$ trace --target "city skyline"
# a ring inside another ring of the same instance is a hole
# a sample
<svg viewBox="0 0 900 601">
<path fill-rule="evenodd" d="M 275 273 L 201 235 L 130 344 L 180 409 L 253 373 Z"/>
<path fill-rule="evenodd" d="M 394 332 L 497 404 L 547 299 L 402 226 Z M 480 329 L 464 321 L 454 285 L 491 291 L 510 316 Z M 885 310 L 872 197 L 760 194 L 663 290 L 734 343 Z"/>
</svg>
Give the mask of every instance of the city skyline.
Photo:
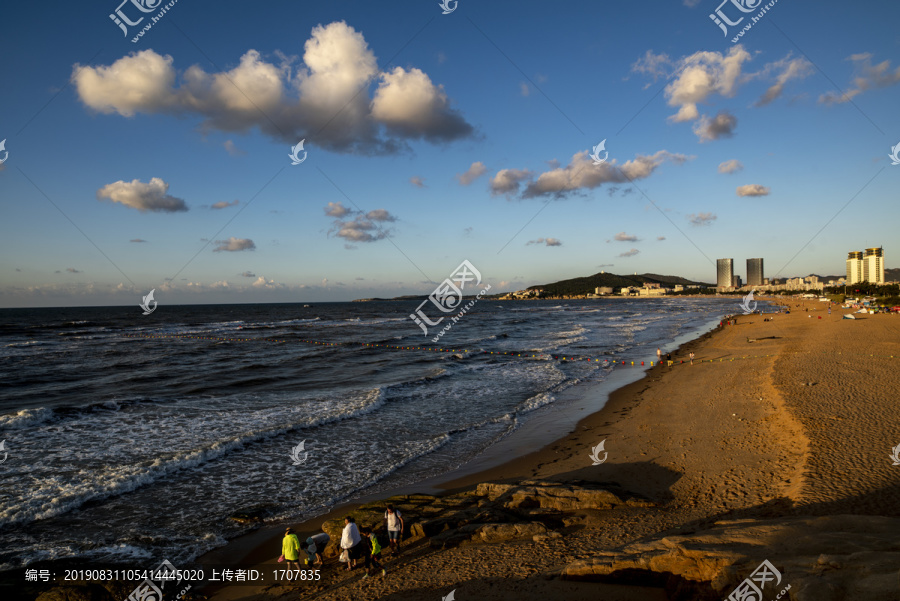
<svg viewBox="0 0 900 601">
<path fill-rule="evenodd" d="M 600 272 L 669 274 L 705 282 L 721 256 L 757 257 L 764 248 L 770 278 L 834 272 L 846 249 L 893 245 L 900 209 L 891 202 L 900 169 L 888 156 L 900 140 L 900 73 L 892 24 L 900 17 L 900 6 L 889 5 L 866 32 L 851 29 L 837 46 L 816 33 L 854 18 L 853 8 L 831 0 L 809 8 L 778 3 L 759 24 L 733 44 L 708 17 L 715 7 L 694 1 L 655 6 L 652 18 L 638 5 L 461 3 L 450 15 L 420 3 L 298 6 L 274 1 L 263 11 L 208 13 L 209 8 L 178 2 L 138 38 L 108 17 L 116 3 L 96 13 L 61 4 L 48 19 L 37 4 L 11 5 L 0 29 L 13 54 L 5 63 L 7 90 L 0 98 L 0 196 L 5 214 L 0 227 L 0 307 L 135 305 L 150 291 L 164 304 L 337 301 L 429 293 L 462 259 L 471 261 L 497 293 Z M 840 168 L 825 168 L 825 149 L 840 146 Z"/>
</svg>

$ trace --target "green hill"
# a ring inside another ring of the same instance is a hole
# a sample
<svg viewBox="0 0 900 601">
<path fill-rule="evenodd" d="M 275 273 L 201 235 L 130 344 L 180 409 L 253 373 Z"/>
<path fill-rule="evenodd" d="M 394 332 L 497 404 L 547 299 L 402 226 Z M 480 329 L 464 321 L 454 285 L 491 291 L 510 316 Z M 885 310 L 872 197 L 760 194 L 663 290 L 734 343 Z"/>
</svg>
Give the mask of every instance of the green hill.
<svg viewBox="0 0 900 601">
<path fill-rule="evenodd" d="M 677 284 L 689 285 L 712 286 L 705 283 L 692 281 L 678 276 L 669 276 L 654 274 L 630 275 L 619 275 L 608 273 L 599 273 L 590 276 L 575 278 L 548 284 L 532 286 L 527 289 L 541 289 L 549 296 L 578 295 L 593 293 L 596 287 L 612 287 L 617 294 L 619 288 L 634 286 L 640 287 L 645 283 L 658 283 L 664 287 L 672 287 Z"/>
</svg>

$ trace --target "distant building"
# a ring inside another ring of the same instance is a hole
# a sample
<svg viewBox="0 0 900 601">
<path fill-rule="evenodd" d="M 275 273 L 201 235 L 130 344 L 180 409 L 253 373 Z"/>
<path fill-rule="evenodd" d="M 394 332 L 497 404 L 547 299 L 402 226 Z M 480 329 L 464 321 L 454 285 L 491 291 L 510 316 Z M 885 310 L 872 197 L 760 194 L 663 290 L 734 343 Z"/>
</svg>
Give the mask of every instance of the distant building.
<svg viewBox="0 0 900 601">
<path fill-rule="evenodd" d="M 848 253 L 848 258 L 846 261 L 846 281 L 848 285 L 851 285 L 863 281 L 863 275 L 862 262 L 863 252 L 852 251 Z"/>
<path fill-rule="evenodd" d="M 733 259 L 717 259 L 717 287 L 722 288 L 732 287 L 733 283 Z"/>
<path fill-rule="evenodd" d="M 763 285 L 770 285 L 770 281 L 769 278 L 764 278 L 763 283 Z"/>
<path fill-rule="evenodd" d="M 878 284 L 885 284 L 883 247 L 866 249 L 863 261 L 863 279 L 869 283 Z"/>
<path fill-rule="evenodd" d="M 682 285 L 676 284 L 674 287 L 674 292 L 681 292 L 684 290 L 684 286 Z"/>
<path fill-rule="evenodd" d="M 613 288 L 611 287 L 599 287 L 595 288 L 595 294 L 598 295 L 609 295 L 613 294 Z"/>
<path fill-rule="evenodd" d="M 754 286 L 764 285 L 763 258 L 752 258 L 746 260 L 747 270 L 747 285 Z"/>
<path fill-rule="evenodd" d="M 657 289 L 662 287 L 659 283 L 654 283 L 646 282 L 644 283 L 643 284 L 643 288 L 652 288 Z"/>
<path fill-rule="evenodd" d="M 737 275 L 733 275 L 732 282 L 732 286 L 735 288 L 741 288 L 742 286 L 742 282 L 741 277 Z"/>
</svg>

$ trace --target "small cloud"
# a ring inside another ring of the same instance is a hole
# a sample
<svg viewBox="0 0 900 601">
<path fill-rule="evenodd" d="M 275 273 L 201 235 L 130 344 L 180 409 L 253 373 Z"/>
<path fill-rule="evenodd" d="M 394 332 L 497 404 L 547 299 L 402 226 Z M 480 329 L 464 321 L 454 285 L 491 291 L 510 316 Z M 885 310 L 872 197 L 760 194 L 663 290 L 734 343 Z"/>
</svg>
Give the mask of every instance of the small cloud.
<svg viewBox="0 0 900 601">
<path fill-rule="evenodd" d="M 554 246 L 561 246 L 562 242 L 555 238 L 538 238 L 538 239 L 527 242 L 526 245 L 537 244 L 544 244 L 549 247 Z"/>
<path fill-rule="evenodd" d="M 707 115 L 702 116 L 694 126 L 693 131 L 698 137 L 701 143 L 716 140 L 723 137 L 733 137 L 737 121 L 737 118 L 726 111 L 720 111 L 715 118 L 711 119 Z"/>
<path fill-rule="evenodd" d="M 660 241 L 666 240 L 666 237 L 664 236 L 659 236 L 658 235 L 657 240 Z"/>
<path fill-rule="evenodd" d="M 698 226 L 709 225 L 713 221 L 717 219 L 717 217 L 715 214 L 708 212 L 702 212 L 697 214 L 691 214 L 687 216 L 688 220 L 692 223 L 692 225 Z"/>
<path fill-rule="evenodd" d="M 23 271 L 19 268 L 15 268 L 15 271 L 17 272 L 21 272 Z"/>
<path fill-rule="evenodd" d="M 597 266 L 597 268 L 601 268 L 610 267 L 614 266 L 614 264 L 601 264 Z"/>
<path fill-rule="evenodd" d="M 354 250 L 358 249 L 358 247 L 354 245 L 345 243 L 344 246 L 345 249 L 350 250 Z"/>
<path fill-rule="evenodd" d="M 222 201 L 215 203 L 210 206 L 211 209 L 218 210 L 233 206 L 237 206 L 241 203 L 237 199 L 231 202 Z"/>
<path fill-rule="evenodd" d="M 770 188 L 757 184 L 750 184 L 746 185 L 740 186 L 736 189 L 737 196 L 741 197 L 752 196 L 767 196 L 770 192 Z"/>
<path fill-rule="evenodd" d="M 775 83 L 769 87 L 762 97 L 753 105 L 757 107 L 765 106 L 781 96 L 785 86 L 789 82 L 794 79 L 803 79 L 814 73 L 814 68 L 812 64 L 804 58 L 795 58 L 791 59 L 789 56 L 779 61 L 768 64 L 761 74 L 767 75 L 773 71 L 777 71 L 778 73 L 775 78 Z"/>
<path fill-rule="evenodd" d="M 246 271 L 242 273 L 241 272 L 240 276 L 248 278 L 252 278 L 257 277 L 256 274 L 250 271 Z"/>
<path fill-rule="evenodd" d="M 143 239 L 138 238 L 136 239 L 131 239 L 130 242 L 133 243 L 145 243 L 148 241 Z"/>
<path fill-rule="evenodd" d="M 530 95 L 530 90 L 531 92 L 529 85 L 525 82 L 520 82 L 520 92 L 522 96 L 526 97 Z"/>
<path fill-rule="evenodd" d="M 346 207 L 340 202 L 329 202 L 324 209 L 326 215 L 331 217 L 340 218 L 344 217 L 352 213 L 352 210 Z"/>
<path fill-rule="evenodd" d="M 464 231 L 464 237 L 470 238 L 473 230 L 473 227 L 469 226 L 471 227 L 468 227 L 464 228 L 463 233 Z"/>
<path fill-rule="evenodd" d="M 631 257 L 636 255 L 640 253 L 641 252 L 637 249 L 633 248 L 630 250 L 622 253 L 617 256 L 619 257 Z"/>
<path fill-rule="evenodd" d="M 66 269 L 66 272 L 75 274 L 82 273 L 84 272 L 78 270 L 70 267 Z"/>
<path fill-rule="evenodd" d="M 385 222 L 395 222 L 397 218 L 384 209 L 374 209 L 376 210 L 369 211 L 366 215 L 367 218 L 374 221 Z"/>
<path fill-rule="evenodd" d="M 614 240 L 620 241 L 636 242 L 640 240 L 634 235 L 628 235 L 624 231 L 619 233 L 614 236 Z"/>
<path fill-rule="evenodd" d="M 732 159 L 727 161 L 720 163 L 718 167 L 718 172 L 725 174 L 730 174 L 738 172 L 743 170 L 743 164 L 739 161 L 735 159 Z"/>
<path fill-rule="evenodd" d="M 241 156 L 246 154 L 246 152 L 236 147 L 236 145 L 229 139 L 224 142 L 223 146 L 230 156 Z"/>
<path fill-rule="evenodd" d="M 243 239 L 231 237 L 226 240 L 217 240 L 215 243 L 219 246 L 214 247 L 214 252 L 219 252 L 223 251 L 234 252 L 249 250 L 255 250 L 256 247 L 254 242 L 250 239 Z"/>
<path fill-rule="evenodd" d="M 335 236 L 343 238 L 350 243 L 369 242 L 373 242 L 384 239 L 388 235 L 386 231 L 379 229 L 377 225 L 371 220 L 362 215 L 358 215 L 352 220 L 343 221 L 337 219 L 329 233 L 334 233 Z M 345 248 L 351 249 L 355 248 L 345 244 Z"/>
<path fill-rule="evenodd" d="M 426 187 L 423 178 L 417 176 L 413 176 L 409 180 L 411 184 L 417 187 L 422 188 Z"/>
<path fill-rule="evenodd" d="M 487 172 L 486 167 L 482 162 L 478 161 L 479 162 L 473 162 L 466 172 L 455 175 L 460 184 L 466 186 L 471 184 L 475 180 Z"/>
<path fill-rule="evenodd" d="M 356 281 L 365 281 L 365 278 L 359 277 L 355 278 Z"/>
<path fill-rule="evenodd" d="M 868 53 L 852 54 L 847 60 L 854 62 L 854 76 L 852 81 L 855 87 L 842 94 L 834 92 L 829 92 L 820 96 L 818 101 L 828 105 L 845 103 L 850 101 L 855 97 L 868 90 L 893 86 L 900 82 L 900 67 L 891 70 L 890 61 L 886 60 L 876 65 L 871 64 L 872 55 Z"/>
<path fill-rule="evenodd" d="M 53 273 L 58 274 L 62 273 L 61 272 L 60 270 L 57 270 Z"/>
<path fill-rule="evenodd" d="M 694 8 L 695 7 L 699 4 L 701 0 L 683 0 L 683 4 L 688 7 L 690 8 Z"/>
<path fill-rule="evenodd" d="M 271 279 L 267 280 L 264 276 L 259 276 L 256 281 L 251 284 L 252 287 L 259 289 L 275 289 L 284 288 L 284 284 L 277 283 Z"/>
<path fill-rule="evenodd" d="M 438 52 L 437 55 L 437 60 L 439 64 L 444 64 L 442 63 L 446 62 L 447 58 L 446 54 L 443 52 Z"/>
<path fill-rule="evenodd" d="M 520 187 L 520 183 L 530 178 L 532 174 L 530 170 L 508 169 L 503 169 L 496 174 L 490 181 L 490 190 L 493 195 L 517 193 Z"/>
<path fill-rule="evenodd" d="M 130 182 L 118 181 L 107 185 L 97 191 L 96 195 L 98 200 L 107 199 L 115 203 L 119 203 L 142 212 L 177 212 L 189 210 L 184 200 L 167 194 L 169 184 L 159 178 L 153 177 L 148 184 L 135 179 Z"/>
</svg>

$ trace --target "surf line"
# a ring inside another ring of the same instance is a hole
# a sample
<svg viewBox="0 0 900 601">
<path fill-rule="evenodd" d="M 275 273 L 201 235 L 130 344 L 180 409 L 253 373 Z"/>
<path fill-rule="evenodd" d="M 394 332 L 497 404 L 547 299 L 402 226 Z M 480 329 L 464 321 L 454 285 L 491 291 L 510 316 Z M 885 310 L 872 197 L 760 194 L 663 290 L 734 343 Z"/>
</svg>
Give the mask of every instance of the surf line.
<svg viewBox="0 0 900 601">
<path fill-rule="evenodd" d="M 300 342 L 320 346 L 348 347 L 358 345 L 365 348 L 391 350 L 423 351 L 478 355 L 490 355 L 522 358 L 549 359 L 569 362 L 582 361 L 601 363 L 603 367 L 635 367 L 646 366 L 645 361 L 612 359 L 608 357 L 600 358 L 578 355 L 559 355 L 510 351 L 476 351 L 465 349 L 390 345 L 359 342 L 332 342 L 312 340 L 289 340 L 270 338 L 240 338 L 210 337 L 168 334 L 144 335 L 121 334 L 126 338 L 157 339 L 175 339 L 234 342 L 272 342 L 279 343 Z M 766 358 L 773 355 L 765 354 L 713 359 L 705 359 L 695 358 L 695 364 L 716 363 L 745 359 Z M 691 365 L 683 360 L 672 360 L 668 366 Z M 661 361 L 649 361 L 649 366 L 666 365 L 666 360 Z M 894 359 L 893 354 L 889 359 Z"/>
</svg>

